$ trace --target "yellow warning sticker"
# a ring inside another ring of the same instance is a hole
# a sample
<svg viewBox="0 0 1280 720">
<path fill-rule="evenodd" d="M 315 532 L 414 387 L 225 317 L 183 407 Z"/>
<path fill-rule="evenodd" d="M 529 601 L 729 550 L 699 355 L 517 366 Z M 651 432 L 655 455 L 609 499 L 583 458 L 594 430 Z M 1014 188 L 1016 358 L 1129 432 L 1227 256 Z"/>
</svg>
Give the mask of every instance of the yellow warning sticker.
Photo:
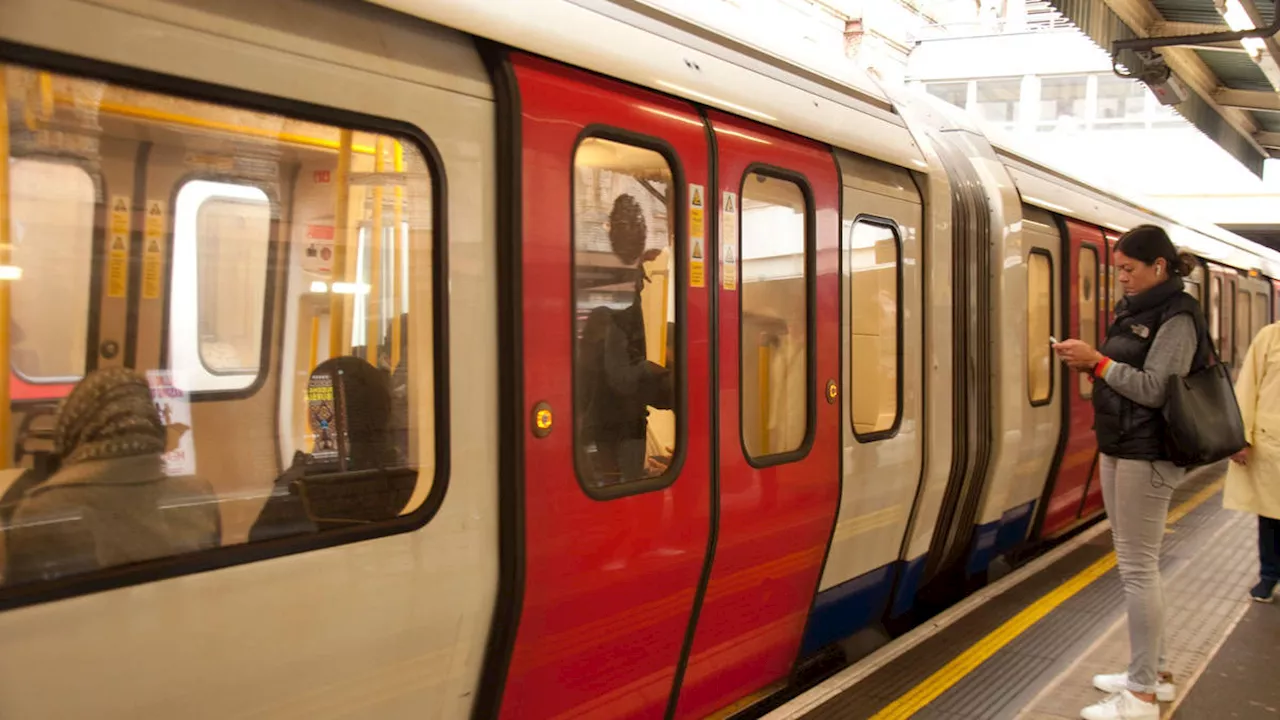
<svg viewBox="0 0 1280 720">
<path fill-rule="evenodd" d="M 160 299 L 162 292 L 162 275 L 164 248 L 165 216 L 164 206 L 160 200 L 150 199 L 147 204 L 145 223 L 142 278 L 142 299 Z"/>
<path fill-rule="evenodd" d="M 128 251 L 130 227 L 130 199 L 126 196 L 118 195 L 112 197 L 110 212 L 110 225 L 108 256 L 107 298 L 123 298 L 127 296 L 128 280 Z"/>
<path fill-rule="evenodd" d="M 736 290 L 737 284 L 738 266 L 737 197 L 735 193 L 724 191 L 723 196 L 720 230 L 721 234 L 722 266 L 721 276 L 723 290 Z"/>
<path fill-rule="evenodd" d="M 703 185 L 690 184 L 689 231 L 690 257 L 689 270 L 690 286 L 700 288 L 705 286 L 705 238 L 704 191 Z"/>
</svg>

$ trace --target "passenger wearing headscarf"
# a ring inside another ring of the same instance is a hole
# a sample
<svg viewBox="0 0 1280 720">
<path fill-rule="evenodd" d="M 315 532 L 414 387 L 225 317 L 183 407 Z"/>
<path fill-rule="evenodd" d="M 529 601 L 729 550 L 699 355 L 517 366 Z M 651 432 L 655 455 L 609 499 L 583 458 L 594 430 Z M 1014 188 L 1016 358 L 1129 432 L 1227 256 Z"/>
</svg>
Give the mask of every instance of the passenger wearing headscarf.
<svg viewBox="0 0 1280 720">
<path fill-rule="evenodd" d="M 59 472 L 26 493 L 15 510 L 7 534 L 7 582 L 11 584 L 52 578 L 213 547 L 220 543 L 220 518 L 214 494 L 208 484 L 194 477 L 166 476 L 161 458 L 166 448 L 166 433 L 145 378 L 129 368 L 111 368 L 92 372 L 73 389 L 61 408 L 54 429 L 55 450 L 61 459 Z"/>
</svg>

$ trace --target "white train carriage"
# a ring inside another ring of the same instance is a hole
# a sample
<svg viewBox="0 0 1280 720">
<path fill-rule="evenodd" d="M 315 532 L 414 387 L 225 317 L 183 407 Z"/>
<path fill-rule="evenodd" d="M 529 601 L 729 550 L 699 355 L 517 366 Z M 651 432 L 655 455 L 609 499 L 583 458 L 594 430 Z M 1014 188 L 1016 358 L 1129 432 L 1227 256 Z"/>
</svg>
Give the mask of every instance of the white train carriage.
<svg viewBox="0 0 1280 720">
<path fill-rule="evenodd" d="M 1052 361 L 1048 336 L 1099 338 L 1113 300 L 1109 249 L 1124 228 L 1154 221 L 1205 260 L 1188 287 L 1204 302 L 1225 362 L 1237 362 L 1252 335 L 1276 316 L 1280 256 L 1217 229 L 1191 226 L 1055 172 L 930 99 L 887 93 L 853 69 L 806 70 L 632 0 L 547 0 L 519 5 L 420 0 L 9 0 L 0 7 L 0 211 L 0 353 L 7 373 L 0 571 L 0 717 L 697 717 L 729 713 L 783 688 L 798 668 L 864 628 L 900 619 L 981 583 L 996 556 L 1028 550 L 1100 514 L 1088 385 Z M 128 516 L 157 522 L 194 504 L 214 504 L 221 524 L 215 547 L 120 556 L 98 552 L 130 529 L 86 505 L 33 516 L 29 499 L 66 483 L 54 439 L 59 404 L 87 374 L 109 367 L 130 367 L 149 377 L 167 433 L 165 472 L 206 482 L 211 494 L 130 508 Z"/>
</svg>

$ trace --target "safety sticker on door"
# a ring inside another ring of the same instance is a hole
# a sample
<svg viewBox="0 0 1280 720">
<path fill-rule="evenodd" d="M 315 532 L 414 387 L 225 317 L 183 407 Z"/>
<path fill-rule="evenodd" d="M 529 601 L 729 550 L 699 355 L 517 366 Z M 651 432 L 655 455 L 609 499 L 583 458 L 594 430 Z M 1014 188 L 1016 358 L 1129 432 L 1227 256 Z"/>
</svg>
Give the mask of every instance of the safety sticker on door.
<svg viewBox="0 0 1280 720">
<path fill-rule="evenodd" d="M 142 298 L 150 300 L 160 298 L 162 291 L 162 273 L 164 245 L 165 215 L 163 203 L 156 199 L 149 199 L 147 205 L 145 223 L 142 281 Z"/>
<path fill-rule="evenodd" d="M 689 218 L 690 228 L 689 232 L 690 258 L 689 268 L 690 286 L 700 288 L 705 286 L 705 258 L 706 252 L 705 221 L 704 210 L 705 202 L 703 185 L 689 184 Z"/>
<path fill-rule="evenodd" d="M 107 298 L 123 298 L 127 296 L 128 280 L 128 251 L 130 227 L 130 200 L 128 196 L 119 195 L 112 198 L 111 203 L 108 257 Z"/>
<path fill-rule="evenodd" d="M 736 194 L 731 192 L 724 192 L 720 227 L 721 233 L 722 263 L 722 285 L 724 290 L 736 290 L 737 284 L 738 257 L 737 208 L 738 203 Z"/>
</svg>

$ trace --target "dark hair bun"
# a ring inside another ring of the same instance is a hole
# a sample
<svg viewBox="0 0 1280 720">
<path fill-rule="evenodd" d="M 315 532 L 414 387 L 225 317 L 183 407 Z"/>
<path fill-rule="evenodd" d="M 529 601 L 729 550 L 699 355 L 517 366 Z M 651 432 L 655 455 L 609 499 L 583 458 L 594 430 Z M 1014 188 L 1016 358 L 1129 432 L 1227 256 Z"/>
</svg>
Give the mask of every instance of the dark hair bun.
<svg viewBox="0 0 1280 720">
<path fill-rule="evenodd" d="M 1177 255 L 1176 262 L 1172 263 L 1171 270 L 1174 274 L 1180 277 L 1186 277 L 1190 275 L 1199 264 L 1199 259 L 1190 252 L 1180 251 Z"/>
</svg>

